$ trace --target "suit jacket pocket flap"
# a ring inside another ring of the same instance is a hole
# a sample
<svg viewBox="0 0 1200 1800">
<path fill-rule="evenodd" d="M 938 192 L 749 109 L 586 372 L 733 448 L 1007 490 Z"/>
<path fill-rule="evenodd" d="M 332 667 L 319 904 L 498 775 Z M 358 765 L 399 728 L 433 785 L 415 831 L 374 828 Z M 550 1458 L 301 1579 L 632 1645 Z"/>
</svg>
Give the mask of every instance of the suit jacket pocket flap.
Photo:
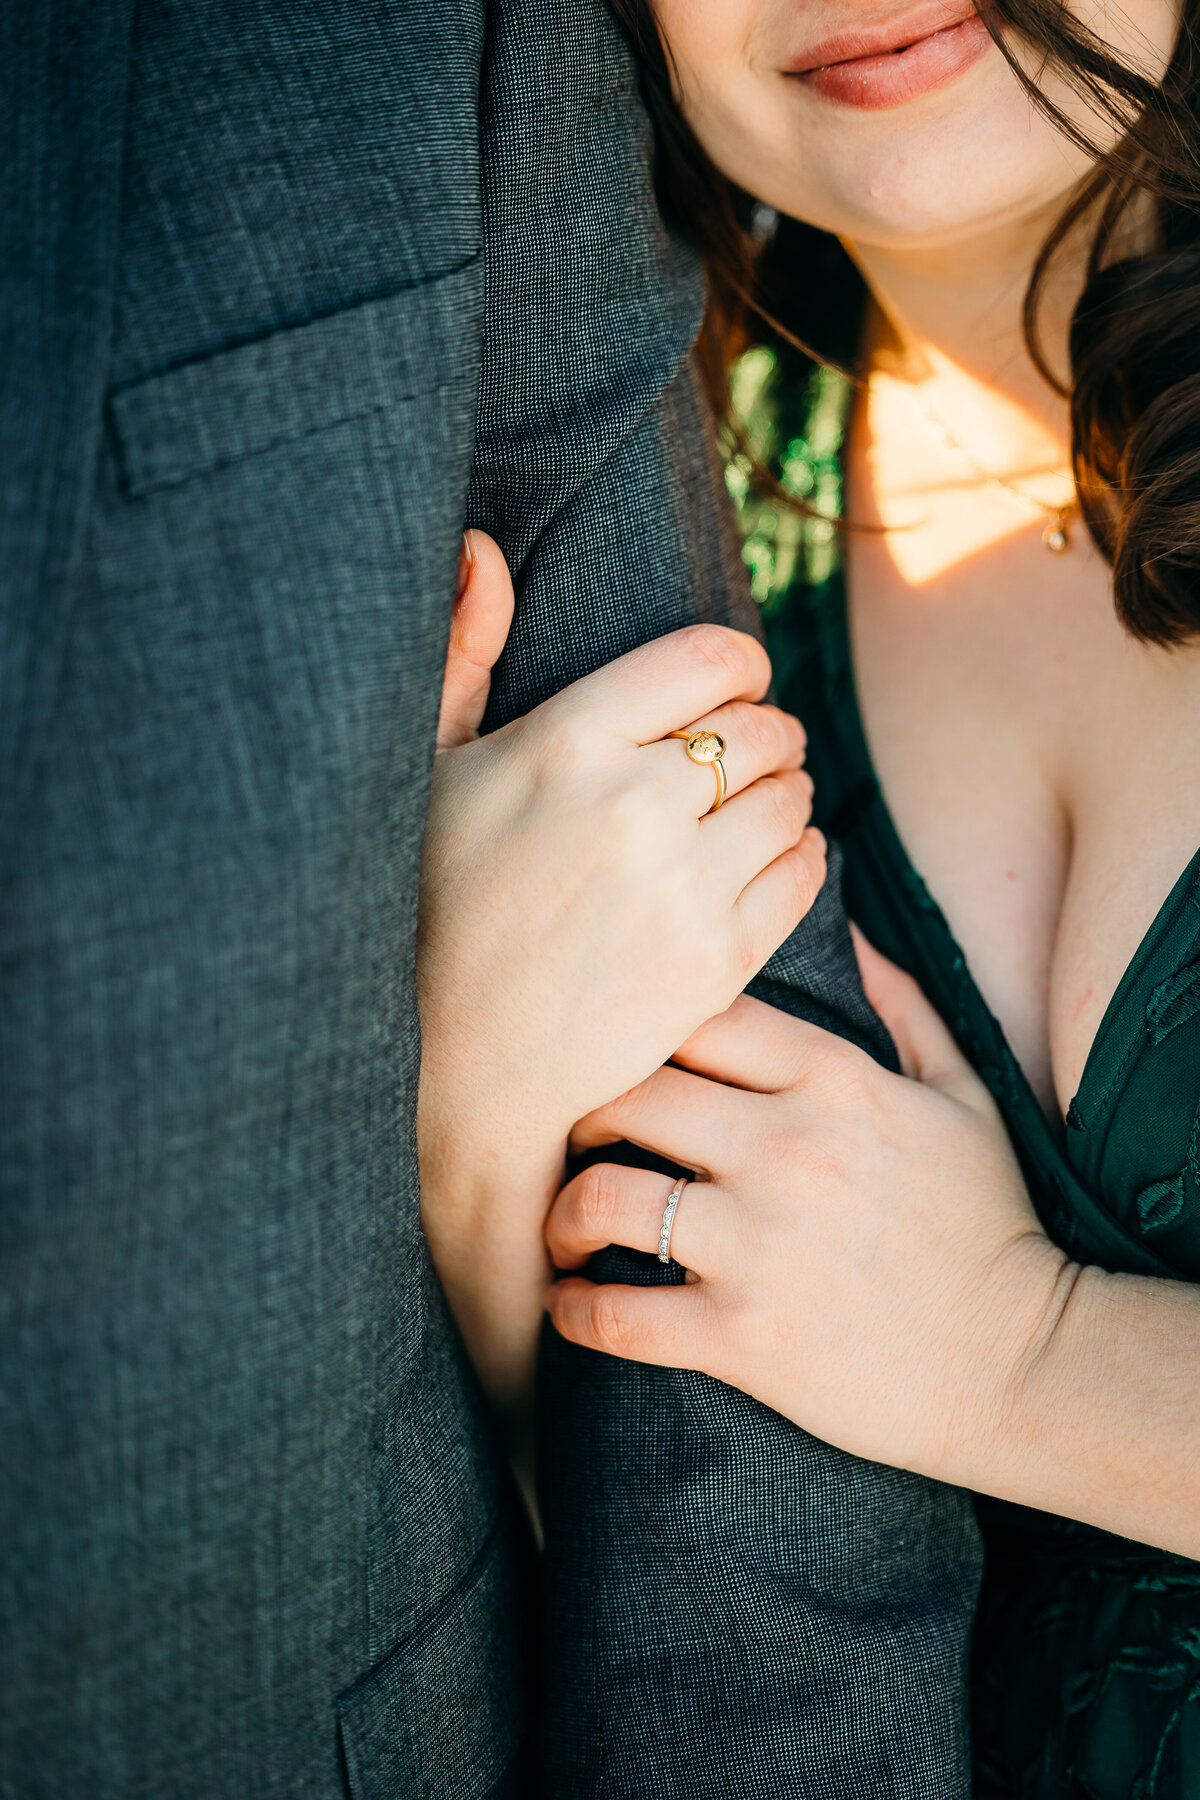
<svg viewBox="0 0 1200 1800">
<path fill-rule="evenodd" d="M 119 388 L 109 398 L 126 491 L 134 498 L 434 390 L 473 372 L 481 286 L 481 262 L 477 260 L 425 284 L 256 339 Z"/>
<path fill-rule="evenodd" d="M 465 1579 L 425 1625 L 379 1666 L 340 1697 L 337 1711 L 352 1800 L 478 1800 L 499 1782 L 518 1748 L 523 1721 L 518 1602 L 509 1561 L 511 1546 L 507 1532 L 499 1531 L 484 1546 Z"/>
</svg>

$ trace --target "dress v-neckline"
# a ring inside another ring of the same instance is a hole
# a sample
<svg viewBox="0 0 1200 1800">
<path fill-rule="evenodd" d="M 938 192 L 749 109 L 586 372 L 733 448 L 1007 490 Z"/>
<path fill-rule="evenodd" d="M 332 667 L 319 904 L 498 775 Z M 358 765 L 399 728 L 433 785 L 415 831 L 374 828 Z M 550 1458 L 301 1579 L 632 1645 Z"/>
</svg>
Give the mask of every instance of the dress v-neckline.
<svg viewBox="0 0 1200 1800">
<path fill-rule="evenodd" d="M 1001 1106 L 1025 1167 L 1050 1172 L 1050 1186 L 1060 1199 L 1070 1189 L 1072 1214 L 1087 1227 L 1094 1259 L 1127 1269 L 1133 1257 L 1145 1273 L 1172 1276 L 1177 1272 L 1150 1244 L 1136 1240 L 1098 1201 L 1081 1179 L 1067 1147 L 1069 1138 L 1101 1127 L 1139 1040 L 1155 982 L 1150 970 L 1159 963 L 1177 969 L 1194 950 L 1200 927 L 1200 848 L 1194 855 L 1157 912 L 1122 975 L 1100 1021 L 1063 1124 L 1056 1126 L 1045 1112 L 975 978 L 961 946 L 903 843 L 887 804 L 865 734 L 852 657 L 844 571 L 838 563 L 821 585 L 820 603 L 827 653 L 840 678 L 842 747 L 851 781 L 855 829 L 868 832 L 890 877 L 907 892 L 917 918 L 925 921 L 923 949 L 928 971 L 941 974 L 950 1026 L 961 1040 L 966 1015 L 979 1071 Z"/>
<path fill-rule="evenodd" d="M 942 907 L 929 888 L 909 852 L 897 826 L 871 753 L 861 706 L 849 623 L 849 595 L 844 568 L 839 567 L 836 580 L 829 584 L 836 592 L 835 615 L 839 658 L 845 671 L 848 717 L 854 731 L 859 763 L 878 795 L 879 815 L 893 842 L 895 858 L 911 885 L 918 888 L 937 918 L 960 964 L 961 978 L 976 998 L 980 1011 L 992 1019 L 998 1044 L 1019 1076 L 1029 1100 L 1052 1136 L 1101 1106 L 1126 1055 L 1117 1028 L 1138 988 L 1147 965 L 1155 959 L 1170 925 L 1200 877 L 1200 851 L 1198 847 L 1154 915 L 1124 969 L 1104 1011 L 1085 1058 L 1076 1090 L 1063 1114 L 1052 1121 L 1041 1104 L 1001 1025 L 973 974 L 968 959 Z"/>
<path fill-rule="evenodd" d="M 845 851 L 842 878 L 848 909 L 882 950 L 915 976 L 998 1103 L 1044 1226 L 1068 1253 L 1113 1270 L 1179 1278 L 1180 1233 L 1192 1229 L 1200 1180 L 1200 1110 L 1190 1076 L 1192 1049 L 1200 1056 L 1200 848 L 1193 856 L 1153 918 L 1116 985 L 1093 1038 L 1064 1124 L 1047 1116 L 991 1011 L 941 908 L 930 894 L 891 818 L 865 735 L 851 652 L 846 589 L 837 529 L 843 498 L 842 446 L 849 391 L 845 376 L 817 367 L 794 392 L 777 384 L 774 353 L 753 350 L 738 365 L 739 408 L 753 423 L 752 443 L 778 472 L 784 489 L 807 503 L 802 517 L 755 497 L 736 457 L 730 464 L 730 489 L 741 510 L 745 557 L 762 611 L 781 701 L 809 724 L 808 764 L 816 785 L 816 820 Z"/>
</svg>

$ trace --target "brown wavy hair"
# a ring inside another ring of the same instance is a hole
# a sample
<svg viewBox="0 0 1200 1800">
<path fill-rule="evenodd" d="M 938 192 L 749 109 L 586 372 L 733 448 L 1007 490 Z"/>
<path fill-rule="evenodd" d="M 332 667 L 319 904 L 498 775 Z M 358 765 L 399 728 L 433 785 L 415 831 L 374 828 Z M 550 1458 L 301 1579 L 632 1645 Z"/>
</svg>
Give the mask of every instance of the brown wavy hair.
<svg viewBox="0 0 1200 1800">
<path fill-rule="evenodd" d="M 1185 0 L 1172 60 L 1159 83 L 1125 65 L 1057 0 L 977 0 L 979 15 L 1039 110 L 1093 161 L 1040 251 L 1025 298 L 1023 327 L 1031 354 L 1043 378 L 1070 402 L 1071 452 L 1081 511 L 1092 537 L 1112 568 L 1117 615 L 1134 638 L 1169 646 L 1200 632 L 1200 0 Z M 669 57 L 656 25 L 651 0 L 608 0 L 635 53 L 656 135 L 658 192 L 665 211 L 699 251 L 707 270 L 709 303 L 698 352 L 718 416 L 729 418 L 729 362 L 746 340 L 750 320 L 818 360 L 850 366 L 858 353 L 846 330 L 861 313 L 862 279 L 835 238 L 786 220 L 764 251 L 756 236 L 754 201 L 714 167 L 682 115 Z M 1063 383 L 1049 366 L 1037 325 L 1049 267 L 1070 235 L 1090 231 L 1086 277 L 1069 332 L 1070 377 Z M 1034 48 L 1118 134 L 1113 147 L 1102 147 L 1052 104 L 1019 65 L 1005 38 L 1010 30 Z"/>
</svg>

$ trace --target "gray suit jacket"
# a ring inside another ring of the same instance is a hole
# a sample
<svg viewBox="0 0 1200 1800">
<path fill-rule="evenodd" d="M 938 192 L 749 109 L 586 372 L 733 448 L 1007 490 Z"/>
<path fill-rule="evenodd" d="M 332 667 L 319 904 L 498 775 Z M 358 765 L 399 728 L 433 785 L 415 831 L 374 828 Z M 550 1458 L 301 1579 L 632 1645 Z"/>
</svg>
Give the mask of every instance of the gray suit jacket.
<svg viewBox="0 0 1200 1800">
<path fill-rule="evenodd" d="M 494 700 L 500 718 L 636 641 L 698 615 L 743 618 L 747 609 L 688 356 L 701 299 L 696 269 L 657 224 L 631 70 L 596 1 L 496 0 L 292 0 L 45 0 L 1 14 L 0 308 L 0 1793 L 26 1800 L 287 1796 L 467 1800 L 532 1791 L 518 1760 L 529 1676 L 521 1546 L 510 1489 L 420 1237 L 413 1118 L 418 1043 L 412 973 L 416 872 L 459 530 L 468 512 L 503 540 L 520 577 L 520 615 Z M 722 1390 L 668 1377 L 567 1358 L 548 1373 L 555 1441 L 587 1478 L 547 1482 L 550 1792 L 643 1794 L 651 1784 L 633 1709 L 648 1695 L 675 1746 L 677 1792 L 777 1794 L 803 1768 L 819 1793 L 921 1793 L 930 1743 L 958 1783 L 962 1658 L 975 1551 L 962 1499 L 837 1458 Z M 832 901 L 825 934 L 780 969 L 782 997 L 820 966 L 836 1015 L 867 1029 Z M 739 1477 L 761 1544 L 733 1551 L 727 1487 L 693 1478 L 707 1461 Z M 688 1522 L 671 1582 L 646 1519 Z M 690 1712 L 701 1693 L 713 1751 L 700 1774 Z"/>
</svg>

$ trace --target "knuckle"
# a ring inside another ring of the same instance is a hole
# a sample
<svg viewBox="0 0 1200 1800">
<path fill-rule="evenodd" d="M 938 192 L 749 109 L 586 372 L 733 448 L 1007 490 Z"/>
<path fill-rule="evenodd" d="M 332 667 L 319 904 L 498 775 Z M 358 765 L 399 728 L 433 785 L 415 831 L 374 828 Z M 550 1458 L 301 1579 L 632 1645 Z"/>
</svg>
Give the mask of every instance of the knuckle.
<svg viewBox="0 0 1200 1800">
<path fill-rule="evenodd" d="M 786 1168 L 800 1160 L 804 1156 L 805 1148 L 794 1133 L 785 1125 L 768 1121 L 760 1133 L 759 1150 L 764 1168 Z"/>
<path fill-rule="evenodd" d="M 751 1310 L 748 1327 L 757 1348 L 757 1355 L 771 1367 L 795 1367 L 802 1359 L 806 1345 L 806 1335 L 793 1318 L 782 1314 L 773 1308 L 767 1309 L 758 1307 Z"/>
<path fill-rule="evenodd" d="M 547 731 L 548 746 L 556 761 L 563 763 L 572 771 L 583 768 L 594 770 L 597 764 L 595 722 L 579 704 L 564 705 L 559 716 L 552 721 L 553 729 Z"/>
<path fill-rule="evenodd" d="M 798 909 L 801 917 L 808 912 L 814 902 L 820 886 L 816 873 L 805 856 L 797 852 L 789 857 L 788 866 L 793 888 L 793 910 Z"/>
<path fill-rule="evenodd" d="M 775 709 L 751 704 L 738 705 L 731 729 L 736 731 L 739 749 L 753 762 L 760 762 L 764 757 L 777 755 L 782 747 L 782 733 L 779 715 Z"/>
<path fill-rule="evenodd" d="M 732 982 L 739 994 L 759 970 L 775 944 L 765 945 L 759 942 L 754 932 L 744 926 L 736 932 L 731 948 L 731 968 L 721 971 L 724 976 L 732 978 Z"/>
<path fill-rule="evenodd" d="M 685 628 L 688 647 L 698 661 L 731 678 L 744 679 L 749 672 L 757 672 L 759 663 L 766 663 L 765 653 L 752 637 L 728 627 L 712 624 L 701 624 Z"/>
<path fill-rule="evenodd" d="M 869 1057 L 855 1046 L 841 1039 L 835 1039 L 825 1049 L 823 1059 L 823 1078 L 826 1091 L 836 1096 L 841 1103 L 856 1108 L 873 1105 L 875 1096 L 874 1065 Z"/>
<path fill-rule="evenodd" d="M 606 1120 L 615 1131 L 621 1131 L 627 1123 L 632 1126 L 637 1114 L 636 1089 L 630 1089 L 617 1097 L 604 1108 Z"/>
<path fill-rule="evenodd" d="M 789 842 L 795 842 L 802 834 L 806 820 L 799 791 L 793 784 L 779 779 L 773 779 L 768 783 L 767 794 L 771 827 Z"/>
<path fill-rule="evenodd" d="M 618 1202 L 616 1170 L 611 1165 L 597 1164 L 589 1168 L 583 1175 L 577 1194 L 577 1205 L 579 1222 L 589 1236 L 607 1239 L 616 1217 Z"/>
<path fill-rule="evenodd" d="M 607 797 L 603 808 L 605 821 L 603 839 L 610 855 L 621 862 L 635 861 L 640 862 L 648 855 L 652 855 L 660 842 L 660 825 L 662 808 L 657 794 L 642 783 L 635 781 L 614 785 Z"/>
<path fill-rule="evenodd" d="M 772 1165 L 799 1173 L 808 1181 L 834 1185 L 841 1179 L 843 1171 L 839 1160 L 830 1147 L 801 1132 L 779 1127 L 767 1132 L 764 1150 Z"/>
<path fill-rule="evenodd" d="M 531 772 L 539 789 L 553 789 L 565 783 L 572 784 L 582 779 L 594 779 L 597 763 L 594 728 L 581 707 L 559 696 L 559 704 L 552 710 L 550 706 L 537 709 L 521 721 L 524 748 L 530 762 Z"/>
<path fill-rule="evenodd" d="M 595 1341 L 603 1348 L 619 1354 L 628 1347 L 630 1336 L 626 1321 L 622 1318 L 615 1295 L 603 1288 L 599 1288 L 588 1299 L 588 1322 Z"/>
</svg>

